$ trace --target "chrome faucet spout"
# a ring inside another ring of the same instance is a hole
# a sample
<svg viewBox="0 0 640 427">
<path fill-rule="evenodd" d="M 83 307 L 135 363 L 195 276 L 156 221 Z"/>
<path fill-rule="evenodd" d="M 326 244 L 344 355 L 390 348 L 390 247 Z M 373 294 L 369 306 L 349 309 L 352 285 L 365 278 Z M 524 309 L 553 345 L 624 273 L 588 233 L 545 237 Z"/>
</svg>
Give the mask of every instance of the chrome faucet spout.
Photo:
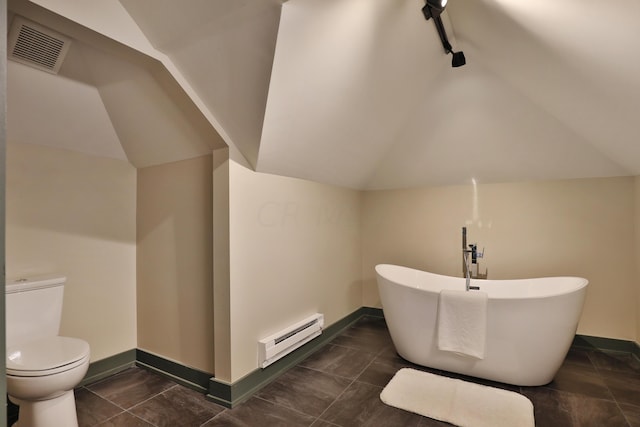
<svg viewBox="0 0 640 427">
<path fill-rule="evenodd" d="M 463 259 L 465 266 L 465 287 L 466 291 L 470 291 L 470 279 L 471 279 L 470 275 L 470 271 L 468 259 L 470 250 L 469 251 L 465 249 L 463 251 Z"/>
<path fill-rule="evenodd" d="M 469 255 L 473 252 L 470 250 L 464 250 L 463 253 L 463 260 L 465 264 L 465 289 L 466 291 L 475 290 L 480 290 L 479 286 L 471 286 L 471 274 L 469 266 Z"/>
<path fill-rule="evenodd" d="M 470 262 L 469 258 L 471 257 L 471 263 L 476 264 L 477 262 L 477 258 L 482 258 L 482 253 L 477 252 L 477 244 L 471 244 L 467 245 L 466 227 L 462 227 L 462 242 L 463 272 L 463 277 L 465 277 L 465 287 L 466 291 L 473 290 L 479 290 L 479 286 L 471 286 L 471 281 L 472 275 L 470 267 Z M 478 277 L 473 278 L 482 278 L 478 272 Z M 484 278 L 486 278 L 486 274 L 485 272 Z"/>
<path fill-rule="evenodd" d="M 468 274 L 469 270 L 468 265 L 468 263 L 465 257 L 466 257 L 467 245 L 467 229 L 466 227 L 462 227 L 462 253 L 463 257 L 462 264 L 463 276 L 469 275 Z"/>
</svg>

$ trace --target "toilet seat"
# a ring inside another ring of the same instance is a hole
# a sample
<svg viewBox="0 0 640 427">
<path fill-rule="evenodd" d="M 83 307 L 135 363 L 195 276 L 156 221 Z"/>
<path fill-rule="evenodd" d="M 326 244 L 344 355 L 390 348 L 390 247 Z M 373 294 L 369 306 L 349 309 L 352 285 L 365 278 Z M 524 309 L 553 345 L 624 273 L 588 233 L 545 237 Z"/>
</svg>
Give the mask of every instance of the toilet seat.
<svg viewBox="0 0 640 427">
<path fill-rule="evenodd" d="M 90 351 L 88 343 L 80 339 L 67 337 L 55 336 L 34 340 L 8 347 L 6 351 L 6 374 L 21 377 L 37 377 L 51 375 L 67 371 L 88 362 Z"/>
</svg>

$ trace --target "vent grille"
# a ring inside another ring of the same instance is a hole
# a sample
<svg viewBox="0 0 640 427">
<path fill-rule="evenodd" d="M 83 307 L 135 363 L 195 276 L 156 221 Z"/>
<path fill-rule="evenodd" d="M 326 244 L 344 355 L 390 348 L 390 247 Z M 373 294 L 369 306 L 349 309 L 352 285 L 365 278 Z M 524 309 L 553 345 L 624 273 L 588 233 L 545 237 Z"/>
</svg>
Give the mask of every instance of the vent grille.
<svg viewBox="0 0 640 427">
<path fill-rule="evenodd" d="M 9 59 L 55 74 L 57 74 L 71 43 L 70 39 L 36 23 L 30 22 L 21 17 L 16 17 L 13 22 L 9 37 Z"/>
</svg>

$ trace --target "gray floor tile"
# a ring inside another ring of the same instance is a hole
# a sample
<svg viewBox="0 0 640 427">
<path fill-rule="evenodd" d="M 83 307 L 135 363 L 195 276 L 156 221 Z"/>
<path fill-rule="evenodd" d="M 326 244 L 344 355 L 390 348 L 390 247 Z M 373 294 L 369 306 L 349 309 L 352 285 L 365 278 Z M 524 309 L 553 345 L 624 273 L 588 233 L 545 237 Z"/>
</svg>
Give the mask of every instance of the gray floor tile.
<svg viewBox="0 0 640 427">
<path fill-rule="evenodd" d="M 640 406 L 640 374 L 628 374 L 620 372 L 614 373 L 612 372 L 603 377 L 605 383 L 613 395 L 616 401 L 622 403 Z"/>
<path fill-rule="evenodd" d="M 105 399 L 82 387 L 75 390 L 76 409 L 79 427 L 87 427 L 94 426 L 113 417 L 124 410 Z"/>
<path fill-rule="evenodd" d="M 497 383 L 417 366 L 400 358 L 393 347 L 384 320 L 365 316 L 331 342 L 264 388 L 246 402 L 233 409 L 227 409 L 207 400 L 203 395 L 179 385 L 153 372 L 138 368 L 133 368 L 109 378 L 76 390 L 76 402 L 80 427 L 100 426 L 105 427 L 192 426 L 259 427 L 354 427 L 361 426 L 444 427 L 448 424 L 385 405 L 378 397 L 382 389 L 400 368 L 409 367 L 463 380 L 521 392 L 533 402 L 537 427 L 640 427 L 640 363 L 627 354 L 604 352 L 593 349 L 571 349 L 559 372 L 551 383 L 542 387 L 520 387 Z"/>
<path fill-rule="evenodd" d="M 350 384 L 351 380 L 302 367 L 295 367 L 258 392 L 257 396 L 263 399 L 298 411 L 316 417 L 320 415 L 346 388 Z"/>
<path fill-rule="evenodd" d="M 523 389 L 523 395 L 530 399 L 534 407 L 534 415 L 536 423 L 536 427 L 576 427 L 574 420 L 573 410 L 568 399 L 564 398 L 570 394 L 559 391 L 542 387 L 532 387 Z"/>
<path fill-rule="evenodd" d="M 414 365 L 397 356 L 392 358 L 386 357 L 377 357 L 357 378 L 358 381 L 382 387 L 386 386 L 396 373 L 399 370 L 406 367 L 412 368 Z"/>
<path fill-rule="evenodd" d="M 103 423 L 99 424 L 99 427 L 154 427 L 153 425 L 127 412 L 124 412 L 116 416 Z"/>
<path fill-rule="evenodd" d="M 640 374 L 640 362 L 633 356 L 629 353 L 624 353 L 609 351 L 593 351 L 589 353 L 589 357 L 600 372 L 613 371 Z"/>
<path fill-rule="evenodd" d="M 180 385 L 175 386 L 160 394 L 130 409 L 129 411 L 140 418 L 158 427 L 170 427 L 174 426 L 191 427 L 198 427 L 218 414 L 226 409 L 210 401 L 201 393 L 192 390 Z"/>
<path fill-rule="evenodd" d="M 570 349 L 564 361 L 564 364 L 576 365 L 586 369 L 596 370 L 594 365 L 589 356 L 590 350 L 576 349 Z"/>
<path fill-rule="evenodd" d="M 174 386 L 175 383 L 157 374 L 141 368 L 134 367 L 101 381 L 87 386 L 86 388 L 98 395 L 123 408 L 127 409 L 160 393 Z"/>
<path fill-rule="evenodd" d="M 339 426 L 348 427 L 371 426 L 401 426 L 406 427 L 417 426 L 423 417 L 409 412 L 386 405 L 380 399 L 381 387 L 358 382 L 354 382 L 337 401 L 332 404 L 319 418 Z"/>
<path fill-rule="evenodd" d="M 256 397 L 254 397 L 235 408 L 226 410 L 202 426 L 204 427 L 254 427 L 258 426 L 263 427 L 309 427 L 315 420 L 315 418 Z"/>
<path fill-rule="evenodd" d="M 366 367 L 374 360 L 376 354 L 355 349 L 329 344 L 313 354 L 298 365 L 326 373 L 341 376 L 347 378 L 354 379 L 363 372 Z"/>
<path fill-rule="evenodd" d="M 631 405 L 627 404 L 620 404 L 621 409 L 630 427 L 640 427 L 640 406 Z"/>
<path fill-rule="evenodd" d="M 349 328 L 333 340 L 332 344 L 358 349 L 364 351 L 378 353 L 384 349 L 389 348 L 393 348 L 393 344 L 384 322 L 366 321 L 362 321 Z"/>
<path fill-rule="evenodd" d="M 318 419 L 310 426 L 313 427 L 340 427 L 328 422 L 323 420 Z"/>
<path fill-rule="evenodd" d="M 601 376 L 590 369 L 586 369 L 576 365 L 564 364 L 560 369 L 551 383 L 544 387 L 572 393 L 579 395 L 609 400 L 613 400 L 613 396 Z"/>
<path fill-rule="evenodd" d="M 533 402 L 536 422 L 536 427 L 627 427 L 628 425 L 616 402 L 583 396 L 568 392 L 542 387 L 529 388 L 522 393 Z"/>
</svg>

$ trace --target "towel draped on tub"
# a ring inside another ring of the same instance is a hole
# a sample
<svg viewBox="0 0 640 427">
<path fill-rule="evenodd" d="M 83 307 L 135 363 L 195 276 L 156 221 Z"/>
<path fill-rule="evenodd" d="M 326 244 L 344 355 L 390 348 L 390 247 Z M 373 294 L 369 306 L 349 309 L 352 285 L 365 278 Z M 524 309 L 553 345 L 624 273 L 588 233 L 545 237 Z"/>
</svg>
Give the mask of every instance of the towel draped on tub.
<svg viewBox="0 0 640 427">
<path fill-rule="evenodd" d="M 438 312 L 438 348 L 443 351 L 449 351 L 483 360 L 485 353 L 488 293 L 480 291 L 446 290 L 442 290 L 439 295 Z"/>
</svg>

